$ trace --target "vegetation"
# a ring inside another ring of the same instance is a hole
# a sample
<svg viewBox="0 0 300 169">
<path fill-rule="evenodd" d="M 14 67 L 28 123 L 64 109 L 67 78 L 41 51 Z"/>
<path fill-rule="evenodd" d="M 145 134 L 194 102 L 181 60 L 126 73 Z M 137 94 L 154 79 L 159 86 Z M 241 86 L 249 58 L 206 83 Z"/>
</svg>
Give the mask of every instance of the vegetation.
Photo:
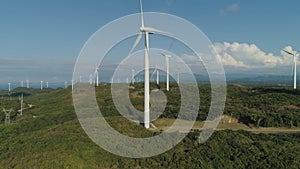
<svg viewBox="0 0 300 169">
<path fill-rule="evenodd" d="M 76 117 L 72 103 L 71 89 L 46 89 L 44 90 L 19 88 L 14 90 L 10 99 L 5 92 L 0 91 L 0 109 L 13 107 L 15 115 L 11 124 L 3 124 L 3 114 L 1 114 L 0 133 L 0 168 L 300 168 L 300 133 L 257 134 L 241 130 L 236 131 L 228 130 L 216 131 L 211 138 L 203 144 L 198 143 L 199 130 L 193 131 L 174 148 L 160 155 L 154 157 L 141 159 L 132 159 L 116 156 L 104 150 L 91 141 L 81 127 Z M 274 87 L 266 88 L 248 87 L 233 85 L 228 87 L 228 92 L 225 113 L 233 116 L 250 126 L 299 126 L 300 91 Z M 121 117 L 114 107 L 110 94 L 110 85 L 96 88 L 96 93 L 99 106 L 107 120 L 118 131 L 132 137 L 147 137 L 158 133 L 156 131 L 146 130 L 140 125 Z M 164 113 L 161 117 L 175 118 L 180 99 L 176 85 L 172 83 L 171 92 L 166 93 L 170 100 Z M 198 119 L 204 119 L 209 106 L 210 96 L 210 85 L 200 85 L 201 106 Z M 137 84 L 130 92 L 133 105 L 142 110 L 143 101 L 133 96 L 143 96 L 141 84 Z M 32 108 L 24 110 L 24 116 L 19 116 L 16 111 L 19 107 L 18 95 L 24 92 L 24 104 L 33 104 Z M 158 87 L 152 84 L 152 88 Z"/>
</svg>

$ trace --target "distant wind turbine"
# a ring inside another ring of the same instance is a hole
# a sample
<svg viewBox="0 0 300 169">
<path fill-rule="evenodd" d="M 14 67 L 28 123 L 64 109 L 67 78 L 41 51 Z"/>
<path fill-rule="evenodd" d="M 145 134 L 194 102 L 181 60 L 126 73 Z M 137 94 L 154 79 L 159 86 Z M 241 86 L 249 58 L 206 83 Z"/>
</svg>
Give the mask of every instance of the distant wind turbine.
<svg viewBox="0 0 300 169">
<path fill-rule="evenodd" d="M 73 92 L 74 84 L 74 80 L 71 80 L 71 86 Z"/>
<path fill-rule="evenodd" d="M 297 82 L 297 78 L 296 80 L 297 74 L 296 70 L 297 66 L 297 62 L 296 57 L 299 52 L 297 51 L 293 53 L 285 50 L 283 48 L 282 52 L 283 51 L 288 54 L 293 56 L 293 81 L 294 89 L 296 89 L 297 83 L 296 85 Z"/>
<path fill-rule="evenodd" d="M 26 80 L 27 86 L 28 89 L 29 87 L 29 80 Z"/>
<path fill-rule="evenodd" d="M 135 82 L 135 70 L 133 68 L 131 72 L 132 73 L 131 76 L 131 80 L 133 85 Z"/>
<path fill-rule="evenodd" d="M 47 80 L 46 84 L 46 88 L 49 88 L 49 84 Z"/>
<path fill-rule="evenodd" d="M 43 80 L 42 82 L 41 80 L 40 85 L 41 90 L 43 90 Z"/>
<path fill-rule="evenodd" d="M 21 82 L 21 86 L 23 89 L 24 86 L 23 79 Z"/>
<path fill-rule="evenodd" d="M 95 78 L 96 82 L 94 83 L 96 83 L 96 87 L 100 86 L 99 85 L 99 71 L 98 73 L 99 69 L 98 66 L 95 70 L 95 76 L 96 80 Z"/>
<path fill-rule="evenodd" d="M 8 86 L 8 90 L 10 93 L 11 89 L 11 83 L 9 81 Z"/>
<path fill-rule="evenodd" d="M 154 29 L 156 28 L 145 27 L 144 22 L 143 11 L 142 4 L 142 0 L 140 0 L 140 12 L 141 24 L 140 31 L 129 53 L 129 55 L 131 54 L 139 43 L 142 38 L 143 34 L 145 38 L 145 52 L 144 57 L 145 63 L 144 82 L 144 126 L 145 128 L 149 128 L 150 126 L 150 94 L 149 89 L 150 91 L 149 78 L 149 34 L 159 33 L 160 34 L 171 34 L 160 30 Z"/>
<path fill-rule="evenodd" d="M 90 73 L 89 80 L 90 85 L 94 84 L 93 83 L 92 73 L 91 75 Z"/>
<path fill-rule="evenodd" d="M 171 56 L 170 55 L 161 53 L 161 55 L 165 56 L 166 68 L 166 90 L 169 91 L 169 59 Z"/>
<path fill-rule="evenodd" d="M 150 79 L 154 79 L 153 78 L 154 73 L 156 73 L 156 83 L 158 86 L 159 82 L 159 70 L 157 64 L 152 74 Z"/>
</svg>

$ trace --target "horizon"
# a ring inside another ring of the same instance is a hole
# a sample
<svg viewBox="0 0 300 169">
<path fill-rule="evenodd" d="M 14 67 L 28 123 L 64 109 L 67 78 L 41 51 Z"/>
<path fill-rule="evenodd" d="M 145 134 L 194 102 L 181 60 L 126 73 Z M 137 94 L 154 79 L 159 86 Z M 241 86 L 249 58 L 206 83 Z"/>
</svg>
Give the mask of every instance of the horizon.
<svg viewBox="0 0 300 169">
<path fill-rule="evenodd" d="M 126 1 L 116 0 L 108 2 L 88 1 L 90 2 L 56 1 L 41 2 L 32 0 L 33 3 L 24 2 L 2 1 L 0 9 L 3 25 L 0 31 L 1 37 L 0 41 L 1 49 L 0 53 L 1 69 L 2 73 L 0 85 L 10 82 L 23 80 L 38 81 L 43 80 L 55 83 L 69 81 L 72 77 L 74 65 L 81 49 L 91 35 L 107 23 L 123 16 L 138 13 L 139 9 L 138 1 Z M 285 3 L 281 1 L 272 2 L 250 1 L 220 1 L 216 2 L 204 1 L 192 1 L 186 2 L 175 0 L 156 1 L 152 3 L 148 0 L 143 0 L 144 12 L 160 12 L 169 13 L 186 19 L 202 30 L 209 38 L 217 51 L 224 66 L 226 75 L 238 73 L 246 75 L 262 76 L 269 75 L 292 75 L 292 57 L 282 53 L 281 49 L 292 51 L 299 48 L 300 40 L 296 35 L 300 24 L 296 22 L 297 18 L 296 10 L 293 10 L 300 2 Z M 133 41 L 133 37 L 125 41 L 128 42 L 128 51 Z M 293 26 L 284 25 L 287 22 L 294 22 Z M 155 45 L 155 38 L 160 41 L 159 37 L 153 37 Z M 183 57 L 189 53 L 184 53 L 179 57 Z M 109 64 L 114 64 L 113 59 Z M 117 14 L 111 11 L 118 11 Z"/>
</svg>

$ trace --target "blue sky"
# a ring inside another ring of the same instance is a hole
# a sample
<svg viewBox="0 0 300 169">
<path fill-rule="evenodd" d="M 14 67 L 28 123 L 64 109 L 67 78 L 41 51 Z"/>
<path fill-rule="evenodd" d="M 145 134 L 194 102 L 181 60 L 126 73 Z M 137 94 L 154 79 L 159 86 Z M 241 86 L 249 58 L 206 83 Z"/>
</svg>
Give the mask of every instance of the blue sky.
<svg viewBox="0 0 300 169">
<path fill-rule="evenodd" d="M 0 57 L 1 83 L 7 83 L 4 81 L 18 81 L 28 79 L 35 81 L 42 78 L 54 82 L 67 80 L 72 78 L 73 65 L 82 47 L 88 38 L 96 31 L 107 23 L 120 17 L 139 12 L 139 5 L 138 0 L 91 0 L 87 1 L 77 0 L 46 0 L 42 1 L 36 0 L 26 0 L 22 1 L 12 0 L 2 0 L 0 3 Z M 233 58 L 225 57 L 224 62 L 230 68 L 226 69 L 234 73 L 234 70 L 244 69 L 249 70 L 246 61 L 251 59 L 253 52 L 247 53 L 251 49 L 260 56 L 264 57 L 269 56 L 273 57 L 284 57 L 280 51 L 283 48 L 291 49 L 290 46 L 296 49 L 300 49 L 300 38 L 299 33 L 300 21 L 298 12 L 300 2 L 290 0 L 286 1 L 280 0 L 276 1 L 246 0 L 239 1 L 205 0 L 143 0 L 144 12 L 161 12 L 173 14 L 188 20 L 201 29 L 208 37 L 211 41 L 219 47 L 219 53 L 229 55 Z M 274 61 L 274 65 L 280 62 L 282 67 L 287 66 L 287 61 L 283 59 Z M 250 58 L 245 59 L 235 55 L 249 55 Z M 251 62 L 251 64 L 260 64 L 264 66 L 259 59 L 255 62 Z M 228 49 L 233 47 L 239 48 L 238 52 Z M 273 70 L 267 65 L 264 71 Z M 289 73 L 289 69 L 282 72 Z M 235 63 L 228 63 L 231 61 Z"/>
</svg>

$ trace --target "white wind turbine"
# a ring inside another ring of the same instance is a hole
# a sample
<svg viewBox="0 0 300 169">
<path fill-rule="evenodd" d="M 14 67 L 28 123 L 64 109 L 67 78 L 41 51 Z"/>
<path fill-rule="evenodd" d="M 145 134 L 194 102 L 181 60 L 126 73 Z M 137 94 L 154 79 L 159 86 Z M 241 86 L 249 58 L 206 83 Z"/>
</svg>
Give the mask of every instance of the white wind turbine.
<svg viewBox="0 0 300 169">
<path fill-rule="evenodd" d="M 11 83 L 9 81 L 8 86 L 8 90 L 10 93 L 11 89 Z"/>
<path fill-rule="evenodd" d="M 89 82 L 91 86 L 93 83 L 93 79 L 92 74 L 90 74 L 89 78 Z"/>
<path fill-rule="evenodd" d="M 24 87 L 24 83 L 22 79 L 21 84 L 22 89 Z"/>
<path fill-rule="evenodd" d="M 28 89 L 29 87 L 29 80 L 26 80 L 27 86 Z"/>
<path fill-rule="evenodd" d="M 133 68 L 131 72 L 132 73 L 131 76 L 131 80 L 133 85 L 135 82 L 135 70 Z"/>
<path fill-rule="evenodd" d="M 288 54 L 293 56 L 293 85 L 295 90 L 297 85 L 296 82 L 297 84 L 297 78 L 296 80 L 297 74 L 296 70 L 297 66 L 297 62 L 296 57 L 298 53 L 299 55 L 299 52 L 297 51 L 293 53 L 285 50 L 283 49 L 282 51 L 286 52 Z"/>
<path fill-rule="evenodd" d="M 166 68 L 166 90 L 169 91 L 169 59 L 171 56 L 170 55 L 161 53 L 161 55 L 165 56 Z"/>
<path fill-rule="evenodd" d="M 40 89 L 43 90 L 43 81 L 41 81 L 40 84 Z"/>
<path fill-rule="evenodd" d="M 154 79 L 153 78 L 154 73 L 156 73 L 156 83 L 158 86 L 159 82 L 159 70 L 157 64 L 152 74 L 150 79 Z"/>
<path fill-rule="evenodd" d="M 73 92 L 74 84 L 74 80 L 71 80 L 71 86 Z"/>
<path fill-rule="evenodd" d="M 142 0 L 140 0 L 140 9 L 141 25 L 139 33 L 129 53 L 129 55 L 131 54 L 139 43 L 142 38 L 143 34 L 145 38 L 145 56 L 144 54 L 145 60 L 144 58 L 145 62 L 144 83 L 144 123 L 145 128 L 149 128 L 150 126 L 150 96 L 149 89 L 150 91 L 149 78 L 149 34 L 152 34 L 156 33 L 168 35 L 169 33 L 149 27 L 145 27 L 144 23 L 143 12 L 142 4 Z"/>
<path fill-rule="evenodd" d="M 156 80 L 157 86 L 159 83 L 159 70 L 157 64 L 156 66 Z"/>
<path fill-rule="evenodd" d="M 100 86 L 99 85 L 99 71 L 98 73 L 99 69 L 98 66 L 95 70 L 95 79 L 96 77 L 95 82 L 96 80 L 95 84 L 96 82 L 96 87 Z"/>
<path fill-rule="evenodd" d="M 46 88 L 49 88 L 49 84 L 47 80 L 46 84 Z"/>
</svg>

